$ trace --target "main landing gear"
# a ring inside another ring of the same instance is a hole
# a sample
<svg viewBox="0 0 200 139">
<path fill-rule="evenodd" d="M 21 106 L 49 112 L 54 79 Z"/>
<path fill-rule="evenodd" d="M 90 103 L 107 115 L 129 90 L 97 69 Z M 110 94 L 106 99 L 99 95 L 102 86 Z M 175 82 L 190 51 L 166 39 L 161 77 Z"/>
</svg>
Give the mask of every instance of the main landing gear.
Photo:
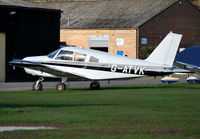
<svg viewBox="0 0 200 139">
<path fill-rule="evenodd" d="M 93 90 L 99 90 L 100 88 L 100 83 L 97 81 L 92 81 L 90 85 L 90 89 Z"/>
<path fill-rule="evenodd" d="M 67 90 L 66 89 L 66 85 L 63 83 L 61 82 L 56 85 L 56 90 L 61 91 Z"/>
<path fill-rule="evenodd" d="M 58 83 L 56 86 L 56 90 L 61 91 L 63 91 L 69 88 L 69 84 L 67 80 L 67 78 L 62 78 L 62 82 Z"/>
<path fill-rule="evenodd" d="M 67 78 L 62 78 L 62 81 L 57 84 L 56 86 L 56 90 L 61 91 L 63 91 L 69 88 L 69 83 L 67 82 Z M 43 90 L 43 86 L 42 82 L 44 79 L 45 78 L 41 77 L 33 84 L 32 89 L 32 90 L 37 91 L 42 91 Z"/>
</svg>

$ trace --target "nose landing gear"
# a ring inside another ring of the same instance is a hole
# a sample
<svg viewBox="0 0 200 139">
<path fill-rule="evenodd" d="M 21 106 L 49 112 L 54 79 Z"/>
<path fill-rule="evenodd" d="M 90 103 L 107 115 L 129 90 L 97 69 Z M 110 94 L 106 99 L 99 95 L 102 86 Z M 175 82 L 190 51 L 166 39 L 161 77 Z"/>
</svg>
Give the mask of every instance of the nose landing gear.
<svg viewBox="0 0 200 139">
<path fill-rule="evenodd" d="M 42 91 L 43 89 L 42 81 L 45 79 L 42 77 L 41 77 L 33 84 L 32 89 L 32 90 L 37 91 Z"/>
</svg>

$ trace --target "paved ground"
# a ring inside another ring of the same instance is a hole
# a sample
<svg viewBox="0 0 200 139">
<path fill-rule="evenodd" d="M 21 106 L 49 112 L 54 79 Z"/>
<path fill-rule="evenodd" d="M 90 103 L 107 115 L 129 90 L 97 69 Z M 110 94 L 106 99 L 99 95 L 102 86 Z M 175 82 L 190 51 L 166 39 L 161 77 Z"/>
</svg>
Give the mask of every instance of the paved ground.
<svg viewBox="0 0 200 139">
<path fill-rule="evenodd" d="M 101 86 L 119 85 L 123 85 L 140 84 L 156 84 L 160 83 L 160 79 L 153 80 L 155 79 L 152 77 L 144 77 L 146 78 L 141 78 L 129 80 L 114 80 L 109 82 L 107 81 L 100 81 Z M 24 90 L 28 90 L 32 89 L 32 86 L 33 82 L 13 82 L 11 83 L 0 83 L 0 89 L 1 91 Z M 90 81 L 73 81 L 69 82 L 70 87 L 89 87 L 90 85 Z M 57 83 L 58 82 L 43 82 L 43 87 L 46 88 L 55 88 Z"/>
<path fill-rule="evenodd" d="M 110 81 L 108 84 L 108 81 L 102 81 L 100 82 L 101 86 L 121 85 L 125 85 L 148 84 L 158 84 L 162 83 L 160 81 L 161 77 L 157 77 L 155 80 L 154 77 L 142 77 L 144 78 L 140 78 L 128 80 L 116 80 Z M 8 91 L 25 90 L 31 90 L 33 82 L 13 82 L 11 83 L 0 83 L 0 91 Z M 68 83 L 70 83 L 70 87 L 89 87 L 90 83 L 90 81 L 72 81 Z M 55 88 L 57 83 L 58 82 L 43 82 L 43 87 L 46 88 Z M 181 82 L 185 82 L 185 80 L 183 79 L 179 81 Z"/>
<path fill-rule="evenodd" d="M 21 130 L 34 130 L 47 129 L 55 129 L 57 128 L 49 127 L 40 126 L 38 127 L 27 127 L 23 126 L 25 127 L 10 126 L 0 126 L 0 132 L 8 131 Z"/>
</svg>

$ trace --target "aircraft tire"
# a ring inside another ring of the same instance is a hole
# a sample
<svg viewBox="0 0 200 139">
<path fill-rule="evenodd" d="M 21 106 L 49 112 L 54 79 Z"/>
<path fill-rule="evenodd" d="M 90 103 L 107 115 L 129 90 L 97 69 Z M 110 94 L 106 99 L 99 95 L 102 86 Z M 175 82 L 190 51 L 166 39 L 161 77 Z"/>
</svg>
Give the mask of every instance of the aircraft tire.
<svg viewBox="0 0 200 139">
<path fill-rule="evenodd" d="M 100 83 L 96 81 L 92 82 L 91 81 L 90 88 L 92 90 L 99 90 L 100 88 Z"/>
<path fill-rule="evenodd" d="M 43 90 L 43 86 L 41 82 L 38 83 L 38 84 L 35 82 L 32 87 L 32 90 L 35 91 L 42 91 Z"/>
<path fill-rule="evenodd" d="M 66 89 L 66 85 L 63 83 L 58 83 L 56 87 L 56 90 L 61 91 L 67 90 Z"/>
</svg>

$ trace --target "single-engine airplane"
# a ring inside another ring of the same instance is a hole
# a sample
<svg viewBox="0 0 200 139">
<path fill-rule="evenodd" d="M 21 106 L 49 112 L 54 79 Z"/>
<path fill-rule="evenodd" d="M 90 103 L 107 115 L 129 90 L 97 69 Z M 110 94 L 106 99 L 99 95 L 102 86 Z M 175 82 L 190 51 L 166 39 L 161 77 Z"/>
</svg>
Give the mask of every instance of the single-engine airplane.
<svg viewBox="0 0 200 139">
<path fill-rule="evenodd" d="M 27 57 L 21 60 L 14 60 L 10 62 L 11 65 L 16 66 L 23 67 L 28 74 L 32 74 L 34 76 L 40 76 L 39 80 L 35 82 L 33 86 L 33 90 L 42 90 L 42 85 L 43 77 L 60 78 L 63 80 L 55 86 L 57 90 L 66 90 L 67 86 L 68 79 L 73 78 L 81 78 L 91 80 L 90 89 L 99 89 L 100 85 L 99 80 L 128 79 L 145 76 L 145 75 L 154 76 L 161 76 L 170 74 L 176 72 L 184 72 L 184 70 L 173 68 L 173 64 L 177 50 L 179 46 L 182 36 L 181 34 L 177 34 L 170 32 L 162 41 L 146 60 L 144 60 L 126 57 L 89 49 L 85 49 L 77 47 L 63 47 L 53 52 L 46 56 L 41 56 Z"/>
</svg>

